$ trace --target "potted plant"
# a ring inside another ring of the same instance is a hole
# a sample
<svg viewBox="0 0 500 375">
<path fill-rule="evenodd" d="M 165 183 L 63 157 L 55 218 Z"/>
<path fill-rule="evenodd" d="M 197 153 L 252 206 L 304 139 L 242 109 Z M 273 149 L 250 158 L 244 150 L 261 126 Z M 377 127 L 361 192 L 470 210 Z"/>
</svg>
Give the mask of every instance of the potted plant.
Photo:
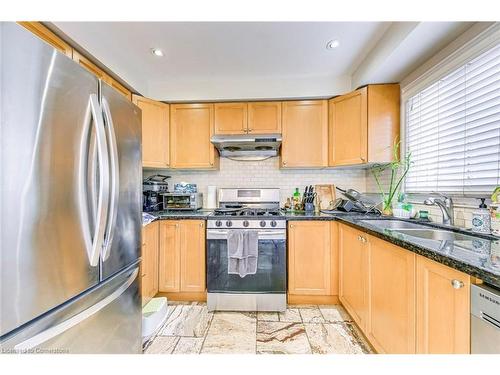
<svg viewBox="0 0 500 375">
<path fill-rule="evenodd" d="M 409 151 L 403 159 L 401 159 L 399 149 L 400 151 L 400 141 L 395 141 L 393 148 L 393 159 L 390 163 L 381 165 L 375 165 L 371 170 L 382 198 L 382 211 L 383 215 L 392 215 L 392 203 L 394 198 L 398 196 L 398 192 L 408 172 L 411 165 L 411 154 Z M 388 182 L 388 186 L 384 187 L 381 181 L 382 175 L 390 169 L 390 178 Z"/>
</svg>

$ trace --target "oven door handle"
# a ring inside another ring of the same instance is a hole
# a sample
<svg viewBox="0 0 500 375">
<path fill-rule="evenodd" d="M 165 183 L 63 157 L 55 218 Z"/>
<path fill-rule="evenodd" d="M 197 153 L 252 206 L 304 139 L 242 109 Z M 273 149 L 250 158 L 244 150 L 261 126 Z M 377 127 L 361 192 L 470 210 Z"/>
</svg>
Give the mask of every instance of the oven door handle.
<svg viewBox="0 0 500 375">
<path fill-rule="evenodd" d="M 286 230 L 274 230 L 270 231 L 258 231 L 258 240 L 286 240 Z M 220 230 L 208 229 L 207 232 L 207 240 L 214 239 L 227 239 L 228 234 L 229 230 Z"/>
</svg>

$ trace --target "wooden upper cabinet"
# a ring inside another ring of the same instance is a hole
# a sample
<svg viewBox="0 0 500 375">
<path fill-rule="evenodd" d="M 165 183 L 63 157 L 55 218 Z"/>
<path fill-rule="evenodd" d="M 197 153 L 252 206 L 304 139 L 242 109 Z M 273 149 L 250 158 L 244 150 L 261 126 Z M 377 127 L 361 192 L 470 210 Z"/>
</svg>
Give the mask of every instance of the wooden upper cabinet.
<svg viewBox="0 0 500 375">
<path fill-rule="evenodd" d="M 180 292 L 180 248 L 181 244 L 180 239 L 180 230 L 178 221 L 165 220 L 160 222 L 159 259 L 159 292 Z"/>
<path fill-rule="evenodd" d="M 417 327 L 416 351 L 420 354 L 470 354 L 470 276 L 421 256 L 417 256 L 416 279 Z"/>
<path fill-rule="evenodd" d="M 400 131 L 400 88 L 399 84 L 383 84 L 379 85 L 368 85 L 368 112 L 367 116 L 368 126 L 368 163 L 384 163 L 393 160 L 393 146 L 395 141 L 399 141 Z"/>
<path fill-rule="evenodd" d="M 214 104 L 174 104 L 170 105 L 170 111 L 171 119 L 170 123 L 171 129 L 171 138 L 170 142 L 171 150 L 171 165 L 173 168 L 188 169 L 214 169 L 218 167 L 218 154 L 210 141 L 211 136 L 214 134 Z"/>
<path fill-rule="evenodd" d="M 368 243 L 361 240 L 367 236 L 365 233 L 343 224 L 339 224 L 339 298 L 342 303 L 351 316 L 361 329 L 366 332 L 368 313 L 368 281 L 367 279 L 368 273 Z"/>
<path fill-rule="evenodd" d="M 281 134 L 282 122 L 281 118 L 282 112 L 282 106 L 281 102 L 248 102 L 248 132 L 254 134 Z"/>
<path fill-rule="evenodd" d="M 142 158 L 144 167 L 161 168 L 168 168 L 170 164 L 169 155 L 169 105 L 139 96 L 133 95 L 133 102 L 142 110 Z"/>
<path fill-rule="evenodd" d="M 367 163 L 367 114 L 366 110 L 367 104 L 367 88 L 366 87 L 348 94 L 329 100 L 329 165 L 336 166 Z"/>
<path fill-rule="evenodd" d="M 215 129 L 215 134 L 243 134 L 247 133 L 247 103 L 236 102 L 238 103 L 214 103 Z"/>
<path fill-rule="evenodd" d="M 100 79 L 101 79 L 106 82 L 108 76 L 107 75 L 104 70 L 99 67 L 94 63 L 84 56 L 75 50 L 73 52 L 73 60 Z"/>
<path fill-rule="evenodd" d="M 132 94 L 130 90 L 129 90 L 124 86 L 120 83 L 114 79 L 112 77 L 108 76 L 106 82 L 118 92 L 129 100 L 132 100 Z"/>
<path fill-rule="evenodd" d="M 288 101 L 282 103 L 282 133 L 281 166 L 284 168 L 313 168 L 326 167 L 328 164 L 328 104 L 326 100 L 307 100 L 305 101 Z"/>
<path fill-rule="evenodd" d="M 330 223 L 327 221 L 292 221 L 288 223 L 289 268 L 289 280 L 288 293 L 292 295 L 318 295 L 325 296 L 332 295 L 331 270 L 331 240 Z"/>
<path fill-rule="evenodd" d="M 352 165 L 370 163 L 383 163 L 392 161 L 394 142 L 399 138 L 400 114 L 400 90 L 398 84 L 382 84 L 380 85 L 370 85 L 359 89 L 351 93 L 334 98 L 329 101 L 329 166 L 336 166 Z"/>
<path fill-rule="evenodd" d="M 180 225 L 180 292 L 203 292 L 206 288 L 206 275 L 205 271 L 206 267 L 205 256 L 205 222 L 202 220 L 183 220 Z"/>
<path fill-rule="evenodd" d="M 364 234 L 369 240 L 369 270 L 368 274 L 369 296 L 369 315 L 366 334 L 378 353 L 395 354 L 410 354 L 415 353 L 415 266 L 416 258 L 415 254 L 378 238 Z"/>
<path fill-rule="evenodd" d="M 40 22 L 17 22 L 22 26 L 55 48 L 62 53 L 72 59 L 73 49 L 69 44 L 64 41 Z"/>
</svg>

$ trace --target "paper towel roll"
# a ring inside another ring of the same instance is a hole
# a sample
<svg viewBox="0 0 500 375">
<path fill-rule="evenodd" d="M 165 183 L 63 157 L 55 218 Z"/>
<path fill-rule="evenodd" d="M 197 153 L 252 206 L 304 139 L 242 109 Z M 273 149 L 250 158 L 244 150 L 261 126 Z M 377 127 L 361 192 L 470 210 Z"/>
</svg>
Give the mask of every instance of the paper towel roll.
<svg viewBox="0 0 500 375">
<path fill-rule="evenodd" d="M 217 208 L 217 190 L 216 186 L 207 186 L 207 208 L 214 209 L 212 208 Z"/>
</svg>

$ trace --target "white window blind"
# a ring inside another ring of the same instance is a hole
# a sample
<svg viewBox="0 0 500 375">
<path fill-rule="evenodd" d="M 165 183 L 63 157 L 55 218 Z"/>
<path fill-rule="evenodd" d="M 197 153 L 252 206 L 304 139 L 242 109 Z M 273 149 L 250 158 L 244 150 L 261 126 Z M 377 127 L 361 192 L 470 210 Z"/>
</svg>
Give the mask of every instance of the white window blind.
<svg viewBox="0 0 500 375">
<path fill-rule="evenodd" d="M 500 185 L 500 43 L 410 98 L 406 101 L 406 144 L 407 152 L 411 152 L 413 164 L 407 176 L 405 186 L 407 192 L 414 193 L 436 191 L 470 195 L 492 191 L 494 187 Z"/>
</svg>

